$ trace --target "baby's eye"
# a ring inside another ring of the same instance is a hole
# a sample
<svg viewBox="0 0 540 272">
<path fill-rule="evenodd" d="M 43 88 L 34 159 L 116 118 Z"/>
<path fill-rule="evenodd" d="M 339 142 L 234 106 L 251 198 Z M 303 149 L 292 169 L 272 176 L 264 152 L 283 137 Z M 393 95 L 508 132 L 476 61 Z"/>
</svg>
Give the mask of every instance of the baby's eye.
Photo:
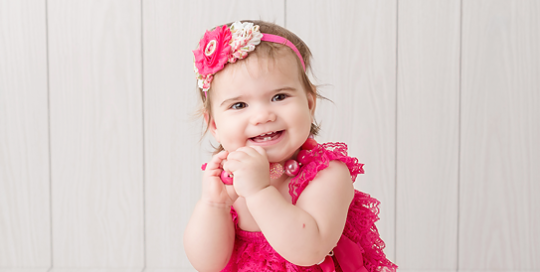
<svg viewBox="0 0 540 272">
<path fill-rule="evenodd" d="M 238 102 L 234 104 L 229 108 L 234 109 L 241 109 L 246 107 L 247 105 L 246 103 L 242 102 Z"/>
<path fill-rule="evenodd" d="M 272 101 L 281 101 L 288 97 L 286 94 L 279 94 L 275 95 L 272 99 Z"/>
</svg>

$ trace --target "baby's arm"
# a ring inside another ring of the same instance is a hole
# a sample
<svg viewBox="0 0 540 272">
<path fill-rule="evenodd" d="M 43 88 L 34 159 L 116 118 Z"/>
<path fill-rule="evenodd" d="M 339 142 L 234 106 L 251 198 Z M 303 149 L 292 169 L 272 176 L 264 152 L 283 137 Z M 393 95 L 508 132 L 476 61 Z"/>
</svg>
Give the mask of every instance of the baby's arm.
<svg viewBox="0 0 540 272">
<path fill-rule="evenodd" d="M 224 268 L 230 259 L 233 250 L 235 234 L 234 225 L 230 214 L 231 206 L 237 197 L 232 192 L 234 188 L 230 188 L 228 193 L 227 188 L 222 182 L 220 178 L 221 171 L 219 168 L 221 161 L 227 156 L 227 152 L 223 152 L 214 156 L 207 166 L 203 176 L 203 195 L 196 205 L 193 213 L 189 221 L 184 234 L 184 247 L 188 258 L 197 271 L 218 271 Z"/>
<path fill-rule="evenodd" d="M 283 257 L 294 264 L 306 266 L 320 263 L 337 243 L 345 225 L 348 209 L 354 195 L 354 190 L 349 171 L 345 164 L 333 160 L 327 168 L 319 172 L 316 178 L 304 189 L 295 206 L 285 200 L 275 187 L 270 186 L 246 197 L 246 203 L 250 212 L 272 247 Z"/>
</svg>

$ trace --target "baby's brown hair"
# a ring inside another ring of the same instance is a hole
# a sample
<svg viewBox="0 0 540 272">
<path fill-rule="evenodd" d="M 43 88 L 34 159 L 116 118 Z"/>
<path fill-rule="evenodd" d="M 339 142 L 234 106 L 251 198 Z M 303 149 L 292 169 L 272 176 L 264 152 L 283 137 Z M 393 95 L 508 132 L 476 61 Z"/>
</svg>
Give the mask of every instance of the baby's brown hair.
<svg viewBox="0 0 540 272">
<path fill-rule="evenodd" d="M 317 91 L 316 86 L 312 83 L 307 74 L 307 71 L 311 71 L 311 52 L 307 45 L 296 35 L 290 31 L 276 24 L 257 20 L 242 20 L 243 23 L 252 23 L 259 26 L 260 33 L 276 35 L 284 38 L 290 41 L 298 50 L 303 59 L 305 67 L 305 72 L 300 59 L 296 58 L 303 85 L 307 93 L 312 95 L 317 98 L 323 98 Z M 209 116 L 206 119 L 206 128 L 203 135 L 208 131 L 210 123 L 212 122 L 211 91 L 212 87 L 205 93 L 197 84 L 197 89 L 200 95 L 201 101 L 202 102 L 198 112 L 198 116 Z M 261 41 L 260 45 L 257 45 L 254 51 L 249 53 L 248 57 L 253 54 L 264 54 L 270 58 L 274 58 L 276 51 L 285 50 L 290 50 L 293 56 L 297 56 L 292 49 L 285 45 L 271 42 Z M 320 129 L 319 125 L 312 123 L 310 133 L 313 135 L 317 135 Z M 220 144 L 213 153 L 217 153 L 225 149 Z M 228 23 L 227 26 L 229 27 L 234 23 Z"/>
</svg>

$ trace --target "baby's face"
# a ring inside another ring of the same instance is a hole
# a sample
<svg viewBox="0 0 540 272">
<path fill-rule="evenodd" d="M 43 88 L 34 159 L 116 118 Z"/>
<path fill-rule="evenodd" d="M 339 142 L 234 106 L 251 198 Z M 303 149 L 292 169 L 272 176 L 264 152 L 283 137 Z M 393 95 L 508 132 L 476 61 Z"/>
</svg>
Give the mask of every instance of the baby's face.
<svg viewBox="0 0 540 272">
<path fill-rule="evenodd" d="M 274 58 L 253 54 L 246 59 L 234 64 L 228 64 L 225 69 L 216 74 L 212 83 L 212 89 L 208 92 L 212 97 L 212 108 L 213 120 L 210 124 L 210 130 L 218 142 L 228 151 L 234 151 L 241 147 L 248 146 L 262 146 L 267 153 L 270 162 L 282 162 L 291 158 L 309 136 L 315 105 L 315 100 L 313 95 L 307 93 L 301 80 L 300 71 L 293 53 L 288 50 L 279 50 Z"/>
</svg>

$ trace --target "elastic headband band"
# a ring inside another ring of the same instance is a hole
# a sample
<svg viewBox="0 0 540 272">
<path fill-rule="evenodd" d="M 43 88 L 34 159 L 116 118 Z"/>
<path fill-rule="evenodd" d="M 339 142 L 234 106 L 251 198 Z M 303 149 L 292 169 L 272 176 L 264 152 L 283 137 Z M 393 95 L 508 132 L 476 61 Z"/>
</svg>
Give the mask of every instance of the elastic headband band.
<svg viewBox="0 0 540 272">
<path fill-rule="evenodd" d="M 294 51 L 300 60 L 304 71 L 305 71 L 305 65 L 302 57 L 299 51 L 294 44 L 285 38 L 280 36 L 274 35 L 273 34 L 261 33 L 262 35 L 261 41 L 264 41 L 276 43 L 288 46 L 289 47 Z"/>
</svg>

